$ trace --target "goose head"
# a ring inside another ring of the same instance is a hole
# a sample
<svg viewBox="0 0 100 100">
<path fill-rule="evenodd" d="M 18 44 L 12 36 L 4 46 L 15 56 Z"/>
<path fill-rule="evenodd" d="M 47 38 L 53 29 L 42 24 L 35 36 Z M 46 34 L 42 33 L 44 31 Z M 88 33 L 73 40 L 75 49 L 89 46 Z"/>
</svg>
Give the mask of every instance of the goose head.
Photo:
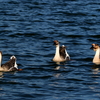
<svg viewBox="0 0 100 100">
<path fill-rule="evenodd" d="M 60 44 L 58 40 L 54 40 L 54 45 L 57 46 Z"/>
<path fill-rule="evenodd" d="M 97 44 L 92 44 L 92 47 L 89 49 L 94 49 L 92 50 L 97 51 L 98 48 L 99 50 L 99 45 Z"/>
</svg>

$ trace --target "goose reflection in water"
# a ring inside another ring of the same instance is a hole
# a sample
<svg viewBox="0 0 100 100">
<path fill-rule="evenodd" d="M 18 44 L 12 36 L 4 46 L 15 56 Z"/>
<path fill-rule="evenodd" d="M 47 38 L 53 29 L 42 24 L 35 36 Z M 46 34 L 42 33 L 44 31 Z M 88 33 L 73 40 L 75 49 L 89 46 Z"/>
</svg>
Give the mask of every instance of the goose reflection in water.
<svg viewBox="0 0 100 100">
<path fill-rule="evenodd" d="M 14 75 L 17 71 L 8 72 L 4 72 L 0 71 L 0 78 L 1 78 L 5 77 L 3 76 L 7 74 L 8 75 L 9 74 Z"/>
<path fill-rule="evenodd" d="M 92 68 L 93 70 L 92 69 L 93 73 L 94 74 L 98 74 L 100 71 L 100 65 L 98 65 L 94 64 Z"/>
<path fill-rule="evenodd" d="M 3 78 L 3 72 L 0 72 L 0 78 Z"/>
</svg>

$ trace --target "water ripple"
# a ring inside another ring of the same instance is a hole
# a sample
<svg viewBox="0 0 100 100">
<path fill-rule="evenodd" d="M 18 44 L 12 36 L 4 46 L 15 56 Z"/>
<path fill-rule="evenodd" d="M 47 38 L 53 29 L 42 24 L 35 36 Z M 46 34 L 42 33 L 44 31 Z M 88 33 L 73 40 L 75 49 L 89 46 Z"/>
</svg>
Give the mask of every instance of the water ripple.
<svg viewBox="0 0 100 100">
<path fill-rule="evenodd" d="M 30 1 L 24 0 L 0 0 L 0 48 L 3 53 L 3 64 L 10 59 L 10 56 L 15 55 L 17 58 L 18 67 L 24 70 L 14 73 L 0 73 L 0 84 L 1 82 L 0 91 L 0 98 L 3 100 L 11 99 L 16 100 L 21 99 L 30 100 L 34 99 L 35 100 L 62 100 L 66 99 L 69 100 L 80 99 L 84 100 L 89 99 L 89 100 L 94 99 L 99 99 L 100 97 L 100 66 L 95 65 L 91 62 L 94 56 L 94 51 L 90 50 L 91 44 L 95 43 L 99 44 L 100 32 L 99 23 L 100 19 L 99 15 L 100 7 L 100 2 L 96 0 L 97 1 L 85 0 L 86 1 L 78 0 L 39 0 L 40 1 L 32 0 L 28 0 Z M 71 58 L 71 61 L 64 63 L 66 64 L 56 65 L 52 60 L 55 53 L 55 47 L 53 44 L 54 40 L 59 40 L 61 44 L 67 46 L 67 50 Z"/>
</svg>

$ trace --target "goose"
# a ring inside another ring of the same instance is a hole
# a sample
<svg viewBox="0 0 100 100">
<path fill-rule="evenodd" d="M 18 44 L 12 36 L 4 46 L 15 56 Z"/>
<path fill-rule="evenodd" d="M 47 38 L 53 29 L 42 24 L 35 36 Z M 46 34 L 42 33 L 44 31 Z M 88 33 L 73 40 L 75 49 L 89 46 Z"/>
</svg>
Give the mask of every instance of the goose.
<svg viewBox="0 0 100 100">
<path fill-rule="evenodd" d="M 93 59 L 93 63 L 98 64 L 100 64 L 100 46 L 97 44 L 92 44 L 91 50 L 92 48 L 95 52 L 96 51 L 95 55 Z"/>
<path fill-rule="evenodd" d="M 2 52 L 0 50 L 0 71 L 5 71 L 3 72 L 12 71 L 21 71 L 23 69 L 18 69 L 16 61 L 16 57 L 15 56 L 11 56 L 9 61 L 4 64 L 2 64 Z"/>
<path fill-rule="evenodd" d="M 59 62 L 57 63 L 68 61 L 66 60 L 70 60 L 70 57 L 68 53 L 67 54 L 66 46 L 62 45 L 60 48 L 60 44 L 58 40 L 54 40 L 54 44 L 56 47 L 55 55 L 53 59 L 54 62 Z"/>
</svg>

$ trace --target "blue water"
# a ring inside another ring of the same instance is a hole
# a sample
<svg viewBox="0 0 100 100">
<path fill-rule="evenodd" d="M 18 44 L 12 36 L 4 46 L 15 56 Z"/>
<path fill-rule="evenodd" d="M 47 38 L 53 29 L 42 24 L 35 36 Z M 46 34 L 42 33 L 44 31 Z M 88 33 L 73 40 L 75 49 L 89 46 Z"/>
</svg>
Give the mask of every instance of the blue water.
<svg viewBox="0 0 100 100">
<path fill-rule="evenodd" d="M 68 100 L 100 100 L 100 67 L 92 63 L 93 55 L 94 57 L 95 52 L 90 49 L 92 43 L 100 44 L 100 0 L 0 0 L 0 49 L 3 53 L 3 59 L 2 64 L 9 60 L 10 56 L 15 55 L 17 58 L 18 67 L 24 70 L 13 73 L 0 73 L 0 100 L 5 100 L 9 99 L 14 100 Z M 55 47 L 53 44 L 53 40 L 59 40 L 61 44 L 67 46 L 67 50 L 71 58 L 71 61 L 67 62 L 63 65 L 58 65 L 52 61 L 55 51 Z M 60 66 L 60 70 L 55 70 L 58 66 Z"/>
</svg>

